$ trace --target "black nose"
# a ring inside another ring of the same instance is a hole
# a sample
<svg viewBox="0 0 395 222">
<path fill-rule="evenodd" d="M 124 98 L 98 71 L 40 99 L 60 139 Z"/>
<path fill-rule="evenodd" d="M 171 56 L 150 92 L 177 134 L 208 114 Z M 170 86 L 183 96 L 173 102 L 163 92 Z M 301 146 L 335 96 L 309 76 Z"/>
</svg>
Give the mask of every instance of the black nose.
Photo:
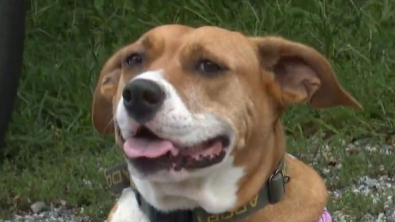
<svg viewBox="0 0 395 222">
<path fill-rule="evenodd" d="M 152 119 L 163 103 L 164 99 L 164 93 L 160 86 L 156 83 L 150 80 L 138 79 L 131 82 L 126 85 L 123 91 L 123 97 L 125 109 L 127 110 L 128 115 L 141 124 L 142 124 Z"/>
</svg>

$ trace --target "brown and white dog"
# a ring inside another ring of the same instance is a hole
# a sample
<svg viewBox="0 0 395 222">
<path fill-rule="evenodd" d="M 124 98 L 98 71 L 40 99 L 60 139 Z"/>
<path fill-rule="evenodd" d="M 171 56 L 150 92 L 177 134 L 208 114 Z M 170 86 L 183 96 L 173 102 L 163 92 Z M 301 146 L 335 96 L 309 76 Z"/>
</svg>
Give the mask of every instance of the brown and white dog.
<svg viewBox="0 0 395 222">
<path fill-rule="evenodd" d="M 320 220 L 327 202 L 327 191 L 322 179 L 312 168 L 286 153 L 286 141 L 280 118 L 285 109 L 293 104 L 306 103 L 317 109 L 339 106 L 347 106 L 362 110 L 361 105 L 341 87 L 330 64 L 319 52 L 308 46 L 278 37 L 249 37 L 239 33 L 215 27 L 203 27 L 195 28 L 179 25 L 164 25 L 155 28 L 142 35 L 137 41 L 119 50 L 107 61 L 102 70 L 95 91 L 93 105 L 93 125 L 101 134 L 115 133 L 116 141 L 123 149 L 129 172 L 136 189 L 125 189 L 108 217 L 107 222 L 152 222 L 140 206 L 142 199 L 154 209 L 164 213 L 179 210 L 201 209 L 211 216 L 193 221 L 227 221 L 226 212 L 233 212 L 250 204 L 252 199 L 266 186 L 283 159 L 287 179 L 283 198 L 274 204 L 270 203 L 236 220 L 243 222 L 315 222 Z M 136 190 L 141 198 L 136 198 Z"/>
</svg>

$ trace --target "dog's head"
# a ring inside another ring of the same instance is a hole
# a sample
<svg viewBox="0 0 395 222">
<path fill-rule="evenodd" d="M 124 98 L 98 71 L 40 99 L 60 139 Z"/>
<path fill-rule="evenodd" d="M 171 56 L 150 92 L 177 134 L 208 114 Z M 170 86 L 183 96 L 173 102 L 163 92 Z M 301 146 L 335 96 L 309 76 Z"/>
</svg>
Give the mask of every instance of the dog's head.
<svg viewBox="0 0 395 222">
<path fill-rule="evenodd" d="M 107 62 L 101 72 L 95 92 L 93 106 L 93 125 L 99 132 L 107 134 L 115 131 L 117 143 L 122 146 L 132 175 L 149 180 L 177 180 L 204 175 L 227 163 L 233 164 L 238 155 L 244 162 L 237 163 L 244 165 L 256 164 L 260 156 L 265 154 L 265 138 L 273 132 L 273 127 L 284 109 L 292 104 L 307 103 L 316 108 L 325 108 L 343 105 L 360 109 L 361 105 L 340 86 L 328 61 L 317 51 L 307 46 L 277 37 L 248 37 L 242 34 L 215 27 L 201 27 L 196 29 L 179 25 L 165 25 L 150 30 L 135 42 L 119 50 Z"/>
</svg>

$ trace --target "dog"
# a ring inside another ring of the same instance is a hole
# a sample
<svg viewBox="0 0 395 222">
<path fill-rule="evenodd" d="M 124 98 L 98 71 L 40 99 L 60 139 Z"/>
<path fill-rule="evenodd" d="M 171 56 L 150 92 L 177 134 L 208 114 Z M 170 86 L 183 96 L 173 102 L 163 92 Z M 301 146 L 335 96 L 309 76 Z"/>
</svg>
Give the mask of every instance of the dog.
<svg viewBox="0 0 395 222">
<path fill-rule="evenodd" d="M 115 134 L 116 142 L 123 150 L 131 185 L 124 189 L 120 197 L 108 216 L 107 222 L 235 222 L 304 222 L 331 221 L 330 214 L 326 211 L 327 191 L 323 180 L 314 169 L 286 152 L 286 140 L 280 117 L 288 107 L 298 104 L 307 104 L 316 109 L 344 106 L 361 110 L 362 106 L 339 83 L 330 64 L 325 57 L 312 47 L 277 36 L 251 36 L 214 26 L 190 27 L 182 25 L 170 24 L 156 27 L 145 33 L 133 43 L 122 48 L 109 58 L 102 69 L 94 92 L 92 121 L 95 129 L 102 134 Z"/>
</svg>

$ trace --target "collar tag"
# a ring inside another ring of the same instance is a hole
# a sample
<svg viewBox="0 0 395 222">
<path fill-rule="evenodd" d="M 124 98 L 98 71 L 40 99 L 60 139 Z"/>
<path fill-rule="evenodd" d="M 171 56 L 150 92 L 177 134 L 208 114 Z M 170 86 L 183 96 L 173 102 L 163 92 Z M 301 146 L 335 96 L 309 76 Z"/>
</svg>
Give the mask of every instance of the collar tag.
<svg viewBox="0 0 395 222">
<path fill-rule="evenodd" d="M 274 204 L 280 201 L 284 198 L 285 192 L 285 185 L 284 178 L 281 172 L 277 172 L 277 173 L 272 175 L 269 180 L 268 183 L 268 192 L 269 202 L 272 204 Z"/>
<path fill-rule="evenodd" d="M 285 184 L 289 182 L 289 176 L 287 175 L 286 168 L 286 164 L 285 160 L 282 160 L 279 165 L 276 171 L 271 176 L 268 181 L 267 185 L 268 189 L 268 197 L 270 204 L 275 204 L 279 202 L 284 199 L 285 193 Z"/>
</svg>

